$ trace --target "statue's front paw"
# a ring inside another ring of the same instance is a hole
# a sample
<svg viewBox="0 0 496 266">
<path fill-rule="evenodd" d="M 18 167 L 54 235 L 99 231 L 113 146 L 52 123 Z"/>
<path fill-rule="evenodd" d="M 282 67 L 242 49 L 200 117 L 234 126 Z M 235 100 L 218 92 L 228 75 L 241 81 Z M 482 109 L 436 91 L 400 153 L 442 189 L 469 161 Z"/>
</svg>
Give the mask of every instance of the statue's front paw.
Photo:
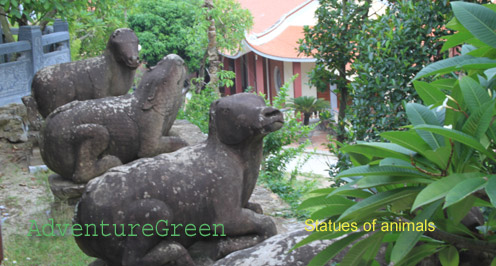
<svg viewBox="0 0 496 266">
<path fill-rule="evenodd" d="M 277 230 L 276 226 L 274 222 L 270 217 L 266 216 L 264 216 L 261 225 L 261 232 L 260 236 L 266 239 L 277 234 Z"/>
<path fill-rule="evenodd" d="M 248 202 L 245 207 L 246 208 L 251 210 L 255 212 L 255 213 L 262 214 L 263 214 L 263 210 L 260 204 L 256 203 Z"/>
</svg>

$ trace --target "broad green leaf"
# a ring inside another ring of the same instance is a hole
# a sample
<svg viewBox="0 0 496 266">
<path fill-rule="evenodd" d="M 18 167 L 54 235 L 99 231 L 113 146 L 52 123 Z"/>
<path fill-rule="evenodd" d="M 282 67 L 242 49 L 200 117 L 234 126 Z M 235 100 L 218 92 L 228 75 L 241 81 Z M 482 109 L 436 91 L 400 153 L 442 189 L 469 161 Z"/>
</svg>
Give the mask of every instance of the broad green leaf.
<svg viewBox="0 0 496 266">
<path fill-rule="evenodd" d="M 362 154 L 371 158 L 375 157 L 379 157 L 383 158 L 390 157 L 408 160 L 409 156 L 407 156 L 413 153 L 413 152 L 404 148 L 393 143 L 375 143 L 372 142 L 368 143 L 358 143 L 354 145 L 348 145 L 340 150 L 345 153 L 352 152 L 356 154 Z"/>
<path fill-rule="evenodd" d="M 473 38 L 473 36 L 469 31 L 465 29 L 461 29 L 456 33 L 452 35 L 447 36 L 443 36 L 443 40 L 444 38 L 446 40 L 442 47 L 441 52 L 445 52 L 449 49 L 464 43 L 468 40 L 472 38 Z"/>
<path fill-rule="evenodd" d="M 496 67 L 494 68 L 489 69 L 484 72 L 488 80 L 490 80 L 496 76 Z"/>
<path fill-rule="evenodd" d="M 442 266 L 458 266 L 459 264 L 459 255 L 457 249 L 453 246 L 448 246 L 450 247 L 444 249 L 439 252 L 439 259 L 441 263 Z"/>
<path fill-rule="evenodd" d="M 335 216 L 342 214 L 345 210 L 349 208 L 349 205 L 337 204 L 334 205 L 332 204 L 314 211 L 316 212 L 311 213 L 310 218 L 314 220 L 322 220 Z"/>
<path fill-rule="evenodd" d="M 427 177 L 427 175 L 423 174 L 414 168 L 408 169 L 403 167 L 393 166 L 373 166 L 366 165 L 362 166 L 359 166 L 348 169 L 339 173 L 336 177 L 340 178 L 345 177 L 361 176 L 380 175 L 404 176 L 417 177 L 422 176 Z"/>
<path fill-rule="evenodd" d="M 471 178 L 463 181 L 459 183 L 448 192 L 445 199 L 445 203 L 443 208 L 445 208 L 460 201 L 474 192 L 485 187 L 486 183 L 485 179 L 481 177 L 477 177 L 475 178 Z"/>
<path fill-rule="evenodd" d="M 427 125 L 434 125 L 439 126 L 440 124 L 434 113 L 428 108 L 422 105 L 415 103 L 407 103 L 406 106 L 406 113 L 409 120 L 414 126 L 426 124 Z M 424 141 L 430 146 L 432 150 L 434 150 L 444 145 L 444 140 L 441 136 L 437 136 L 431 132 L 421 131 L 423 130 L 418 130 L 417 132 Z"/>
<path fill-rule="evenodd" d="M 428 243 L 416 247 L 406 256 L 402 260 L 398 262 L 395 266 L 414 266 L 425 258 L 430 256 L 436 253 L 442 248 L 445 246 L 442 244 L 436 244 Z"/>
<path fill-rule="evenodd" d="M 441 89 L 450 90 L 454 87 L 457 81 L 456 79 L 438 79 L 430 83 L 431 85 Z"/>
<path fill-rule="evenodd" d="M 353 242 L 361 237 L 367 233 L 368 232 L 358 232 L 349 235 L 343 238 L 336 241 L 322 251 L 318 254 L 309 262 L 308 266 L 317 266 L 324 265 L 328 261 L 338 254 L 341 250 L 349 245 Z"/>
<path fill-rule="evenodd" d="M 318 206 L 337 205 L 342 205 L 349 206 L 353 204 L 354 203 L 353 201 L 340 196 L 337 196 L 327 197 L 327 195 L 321 195 L 317 197 L 313 197 L 305 200 L 298 206 L 298 209 L 305 209 L 314 207 Z"/>
<path fill-rule="evenodd" d="M 486 102 L 479 108 L 474 112 L 472 112 L 468 119 L 465 122 L 462 128 L 462 131 L 470 135 L 480 139 L 485 134 L 488 129 L 490 125 L 492 120 L 494 107 L 496 100 L 491 100 L 490 102 Z"/>
<path fill-rule="evenodd" d="M 400 159 L 394 158 L 384 158 L 386 159 L 382 159 L 379 164 L 381 166 L 398 166 L 406 168 L 411 168 L 412 166 L 410 160 L 409 161 L 405 161 Z"/>
<path fill-rule="evenodd" d="M 446 25 L 446 27 L 453 30 L 458 31 L 466 30 L 463 26 L 458 20 L 456 17 L 453 17 Z"/>
<path fill-rule="evenodd" d="M 496 256 L 491 263 L 490 266 L 496 266 Z"/>
<path fill-rule="evenodd" d="M 423 150 L 430 149 L 429 145 L 415 132 L 416 131 L 411 130 L 409 131 L 394 131 L 384 132 L 380 133 L 380 136 L 392 142 L 402 146 L 406 148 L 421 154 Z"/>
<path fill-rule="evenodd" d="M 423 206 L 430 203 L 442 198 L 445 197 L 450 190 L 459 183 L 469 178 L 479 177 L 483 175 L 479 173 L 470 173 L 462 174 L 456 173 L 458 174 L 452 174 L 446 177 L 444 177 L 430 184 L 421 191 L 417 196 L 414 202 L 411 210 L 413 211 L 419 207 Z"/>
<path fill-rule="evenodd" d="M 475 57 L 468 55 L 461 55 L 432 63 L 420 70 L 413 80 L 416 80 L 423 77 L 438 74 L 446 74 L 452 72 L 456 70 L 485 70 L 489 68 L 496 67 L 496 60 L 491 59 L 487 58 L 481 58 Z"/>
<path fill-rule="evenodd" d="M 433 182 L 433 180 L 428 178 L 417 176 L 419 177 L 411 176 L 406 177 L 402 176 L 366 176 L 357 181 L 357 183 L 353 186 L 356 188 L 368 188 L 386 185 L 397 184 L 412 183 L 416 183 L 429 184 Z"/>
<path fill-rule="evenodd" d="M 312 242 L 314 241 L 321 240 L 331 239 L 335 239 L 339 237 L 348 233 L 350 233 L 346 231 L 313 231 L 311 234 L 291 248 L 290 252 L 295 249 Z M 308 229 L 304 229 L 307 230 L 308 232 Z"/>
<path fill-rule="evenodd" d="M 383 192 L 380 192 L 361 201 L 360 201 L 353 205 L 348 209 L 339 217 L 337 221 L 342 220 L 351 216 L 361 215 L 365 215 L 378 209 L 386 207 L 386 205 L 399 200 L 410 197 L 412 194 L 416 194 L 422 189 L 418 187 L 407 187 L 405 188 L 400 188 Z"/>
<path fill-rule="evenodd" d="M 427 105 L 439 105 L 445 100 L 446 96 L 441 90 L 430 84 L 425 82 L 419 81 L 414 81 L 413 83 L 416 90 L 418 94 L 426 106 Z"/>
<path fill-rule="evenodd" d="M 483 104 L 491 100 L 486 90 L 482 88 L 478 82 L 467 76 L 464 76 L 460 81 L 460 87 L 464 100 L 468 107 L 471 113 L 476 112 Z"/>
<path fill-rule="evenodd" d="M 467 214 L 474 205 L 474 203 L 476 199 L 476 197 L 472 196 L 468 196 L 468 197 L 455 204 L 454 204 L 447 208 L 448 217 L 454 222 L 452 223 L 459 223 Z"/>
<path fill-rule="evenodd" d="M 495 153 L 491 151 L 486 150 L 478 140 L 473 137 L 462 132 L 454 129 L 450 129 L 438 126 L 428 125 L 418 125 L 413 128 L 416 129 L 424 130 L 438 134 L 456 141 L 467 146 L 475 149 L 489 157 L 491 160 L 496 161 Z"/>
<path fill-rule="evenodd" d="M 484 46 L 476 49 L 472 51 L 466 54 L 476 57 L 481 57 L 494 58 L 496 54 L 496 49 L 488 46 Z"/>
<path fill-rule="evenodd" d="M 424 152 L 431 149 L 429 145 L 419 136 L 417 132 L 413 130 L 407 131 L 392 131 L 380 133 L 380 136 L 392 142 L 423 155 L 424 157 L 428 157 Z"/>
<path fill-rule="evenodd" d="M 354 244 L 346 254 L 344 258 L 340 262 L 341 265 L 358 266 L 367 265 L 371 265 L 381 245 L 381 243 L 385 233 L 383 232 L 377 232 Z"/>
<path fill-rule="evenodd" d="M 485 190 L 493 206 L 496 207 L 496 176 L 494 175 L 492 175 L 489 179 L 487 184 Z"/>
<path fill-rule="evenodd" d="M 455 15 L 459 22 L 477 38 L 489 45 L 496 48 L 496 12 L 486 7 L 477 4 L 461 2 L 452 2 L 452 8 Z"/>
<path fill-rule="evenodd" d="M 321 188 L 310 191 L 309 194 L 315 195 L 319 195 L 324 194 L 326 195 L 330 193 L 337 188 L 332 187 L 329 187 L 327 188 Z"/>
<path fill-rule="evenodd" d="M 416 244 L 424 232 L 414 230 L 416 231 L 405 231 L 400 234 L 397 241 L 393 248 L 391 256 L 391 262 L 397 262 L 403 259 L 412 249 Z M 417 223 L 419 222 L 424 223 L 425 221 L 429 221 L 437 209 L 438 209 L 442 202 L 443 201 L 439 200 L 433 203 L 428 206 L 418 215 L 411 222 Z"/>
<path fill-rule="evenodd" d="M 451 147 L 449 146 L 444 146 L 435 150 L 435 151 L 431 150 L 427 150 L 424 152 L 425 154 L 424 156 L 428 159 L 433 162 L 441 169 L 445 169 L 448 163 L 449 156 L 451 152 Z"/>
</svg>

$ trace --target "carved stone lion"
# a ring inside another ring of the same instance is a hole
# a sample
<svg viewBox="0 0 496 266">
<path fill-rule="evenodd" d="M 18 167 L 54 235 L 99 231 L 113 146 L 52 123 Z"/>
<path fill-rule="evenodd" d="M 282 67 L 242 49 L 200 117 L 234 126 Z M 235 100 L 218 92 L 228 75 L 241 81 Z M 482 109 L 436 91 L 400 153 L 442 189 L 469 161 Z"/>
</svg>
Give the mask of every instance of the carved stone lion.
<svg viewBox="0 0 496 266">
<path fill-rule="evenodd" d="M 276 228 L 271 218 L 258 213 L 260 206 L 248 202 L 257 180 L 262 156 L 263 137 L 269 133 L 277 130 L 283 126 L 283 116 L 280 111 L 271 107 L 266 107 L 263 99 L 256 95 L 243 93 L 223 98 L 213 103 L 210 110 L 209 136 L 206 142 L 184 148 L 172 153 L 162 154 L 152 158 L 140 159 L 131 163 L 110 169 L 105 174 L 90 181 L 77 207 L 74 223 L 83 226 L 95 224 L 96 236 L 76 236 L 76 241 L 81 249 L 88 255 L 102 259 L 109 265 L 195 265 L 186 249 L 198 241 L 202 241 L 238 238 L 249 236 L 260 241 L 276 234 Z M 129 224 L 139 225 L 131 230 Z M 150 232 L 148 224 L 154 228 Z M 250 246 L 257 243 L 251 240 Z M 118 236 L 122 232 L 127 236 Z M 220 252 L 225 256 L 227 252 Z"/>
<path fill-rule="evenodd" d="M 75 100 L 84 100 L 101 98 L 109 96 L 117 96 L 125 94 L 129 91 L 132 85 L 136 69 L 139 65 L 138 46 L 138 39 L 134 32 L 130 29 L 123 28 L 115 30 L 109 39 L 103 55 L 96 57 L 84 60 L 58 64 L 46 67 L 38 71 L 33 78 L 32 85 L 32 95 L 24 97 L 23 101 L 27 107 L 30 115 L 30 120 L 33 119 L 37 111 L 45 118 L 58 107 Z"/>
<path fill-rule="evenodd" d="M 40 136 L 40 149 L 43 160 L 50 169 L 65 178 L 77 183 L 84 183 L 97 176 L 102 174 L 108 169 L 115 166 L 130 162 L 138 158 L 154 156 L 161 153 L 170 152 L 187 145 L 180 137 L 166 137 L 174 121 L 181 104 L 183 83 L 186 73 L 184 62 L 179 56 L 171 54 L 164 58 L 153 68 L 145 73 L 136 91 L 132 94 L 85 101 L 74 101 L 58 108 L 47 117 L 45 127 L 42 128 Z"/>
</svg>

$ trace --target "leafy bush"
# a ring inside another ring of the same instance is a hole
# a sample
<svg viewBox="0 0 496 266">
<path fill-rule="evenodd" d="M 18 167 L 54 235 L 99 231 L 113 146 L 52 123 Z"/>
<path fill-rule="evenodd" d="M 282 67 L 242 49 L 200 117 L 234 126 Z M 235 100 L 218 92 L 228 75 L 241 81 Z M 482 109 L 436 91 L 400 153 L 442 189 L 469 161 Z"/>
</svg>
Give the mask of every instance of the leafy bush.
<svg viewBox="0 0 496 266">
<path fill-rule="evenodd" d="M 260 173 L 260 181 L 264 182 L 272 191 L 278 194 L 289 203 L 296 216 L 302 216 L 302 212 L 295 210 L 301 199 L 301 195 L 310 190 L 311 184 L 295 186 L 295 177 L 297 173 L 297 168 L 291 173 L 292 178 L 287 178 L 286 173 L 286 166 L 290 161 L 303 153 L 305 148 L 309 144 L 308 140 L 300 144 L 296 147 L 282 147 L 298 141 L 302 138 L 306 137 L 315 126 L 306 126 L 296 118 L 301 117 L 299 111 L 295 114 L 294 110 L 290 109 L 285 112 L 285 122 L 283 126 L 280 130 L 271 133 L 264 138 L 263 154 L 262 169 Z M 273 100 L 273 107 L 284 110 L 288 93 L 289 84 L 297 77 L 293 76 L 291 80 L 285 83 Z"/>
<path fill-rule="evenodd" d="M 329 103 L 325 100 L 311 96 L 302 96 L 295 98 L 291 99 L 288 105 L 288 107 L 294 108 L 297 112 L 303 113 L 304 117 L 304 125 L 309 125 L 309 120 L 312 113 L 322 111 L 330 107 Z"/>
<path fill-rule="evenodd" d="M 433 63 L 422 69 L 413 80 L 415 88 L 425 105 L 414 103 L 405 103 L 405 113 L 410 124 L 402 130 L 384 132 L 379 135 L 391 142 L 362 142 L 344 147 L 340 150 L 349 155 L 355 167 L 339 173 L 337 178 L 346 179 L 349 183 L 337 188 L 328 188 L 314 191 L 313 197 L 302 203 L 300 208 L 313 210 L 311 219 L 354 224 L 363 231 L 315 231 L 296 247 L 314 240 L 335 238 L 347 234 L 315 257 L 309 265 L 322 265 L 350 243 L 367 233 L 368 237 L 357 240 L 342 261 L 341 265 L 363 265 L 372 263 L 382 243 L 387 243 L 386 260 L 397 265 L 415 265 L 423 259 L 437 253 L 442 265 L 457 265 L 460 260 L 470 264 L 478 263 L 487 265 L 496 263 L 496 175 L 494 166 L 496 162 L 496 127 L 494 123 L 496 100 L 494 96 L 496 92 L 496 5 L 484 6 L 462 2 L 451 2 L 456 18 L 448 23 L 447 27 L 459 31 L 454 35 L 447 37 L 442 50 L 464 43 L 461 55 Z M 437 75 L 435 81 L 428 83 L 418 79 Z M 394 230 L 382 227 L 395 224 L 401 228 Z M 409 230 L 400 229 L 407 224 Z M 373 223 L 380 227 L 373 229 Z M 459 79 L 453 72 L 460 74 Z M 412 224 L 416 229 L 410 230 Z"/>
<path fill-rule="evenodd" d="M 166 55 L 172 53 L 180 55 L 185 61 L 189 69 L 193 72 L 199 68 L 204 54 L 203 44 L 198 36 L 201 32 L 196 29 L 196 22 L 201 15 L 201 0 L 176 1 L 168 0 L 164 1 L 160 0 L 146 1 L 138 1 L 138 7 L 135 13 L 129 16 L 128 21 L 130 26 L 136 33 L 140 41 L 142 48 L 140 52 L 140 57 L 150 66 L 154 65 Z"/>
<path fill-rule="evenodd" d="M 368 37 L 364 38 L 363 34 L 357 35 L 355 40 L 359 54 L 351 66 L 357 73 L 356 77 L 350 84 L 350 96 L 352 103 L 347 110 L 347 119 L 350 123 L 349 131 L 354 134 L 348 141 L 365 140 L 378 140 L 380 132 L 396 129 L 407 124 L 405 113 L 402 102 L 409 102 L 418 97 L 410 81 L 423 67 L 433 59 L 438 61 L 448 54 L 439 52 L 443 43 L 437 41 L 438 36 L 446 35 L 448 31 L 443 25 L 446 17 L 451 17 L 451 12 L 445 1 L 399 1 L 387 8 L 385 13 L 374 20 L 368 20 L 363 27 Z"/>
</svg>

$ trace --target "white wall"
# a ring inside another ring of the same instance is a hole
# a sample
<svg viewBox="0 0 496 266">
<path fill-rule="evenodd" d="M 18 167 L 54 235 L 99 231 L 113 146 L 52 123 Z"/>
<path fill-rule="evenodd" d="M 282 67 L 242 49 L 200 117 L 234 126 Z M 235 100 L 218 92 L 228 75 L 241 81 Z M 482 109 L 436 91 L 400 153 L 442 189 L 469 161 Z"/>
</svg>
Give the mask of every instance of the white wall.
<svg viewBox="0 0 496 266">
<path fill-rule="evenodd" d="M 284 64 L 283 66 L 284 70 L 284 74 L 283 72 L 284 79 L 283 83 L 290 81 L 290 79 L 293 75 L 293 67 L 292 62 L 283 62 Z M 292 81 L 289 86 L 288 94 L 290 98 L 294 98 L 294 86 Z"/>
<path fill-rule="evenodd" d="M 315 87 L 310 87 L 309 82 L 309 77 L 308 73 L 315 67 L 315 63 L 311 62 L 313 63 L 301 63 L 301 67 L 302 87 L 302 96 L 310 96 L 317 97 L 317 91 Z"/>
</svg>

